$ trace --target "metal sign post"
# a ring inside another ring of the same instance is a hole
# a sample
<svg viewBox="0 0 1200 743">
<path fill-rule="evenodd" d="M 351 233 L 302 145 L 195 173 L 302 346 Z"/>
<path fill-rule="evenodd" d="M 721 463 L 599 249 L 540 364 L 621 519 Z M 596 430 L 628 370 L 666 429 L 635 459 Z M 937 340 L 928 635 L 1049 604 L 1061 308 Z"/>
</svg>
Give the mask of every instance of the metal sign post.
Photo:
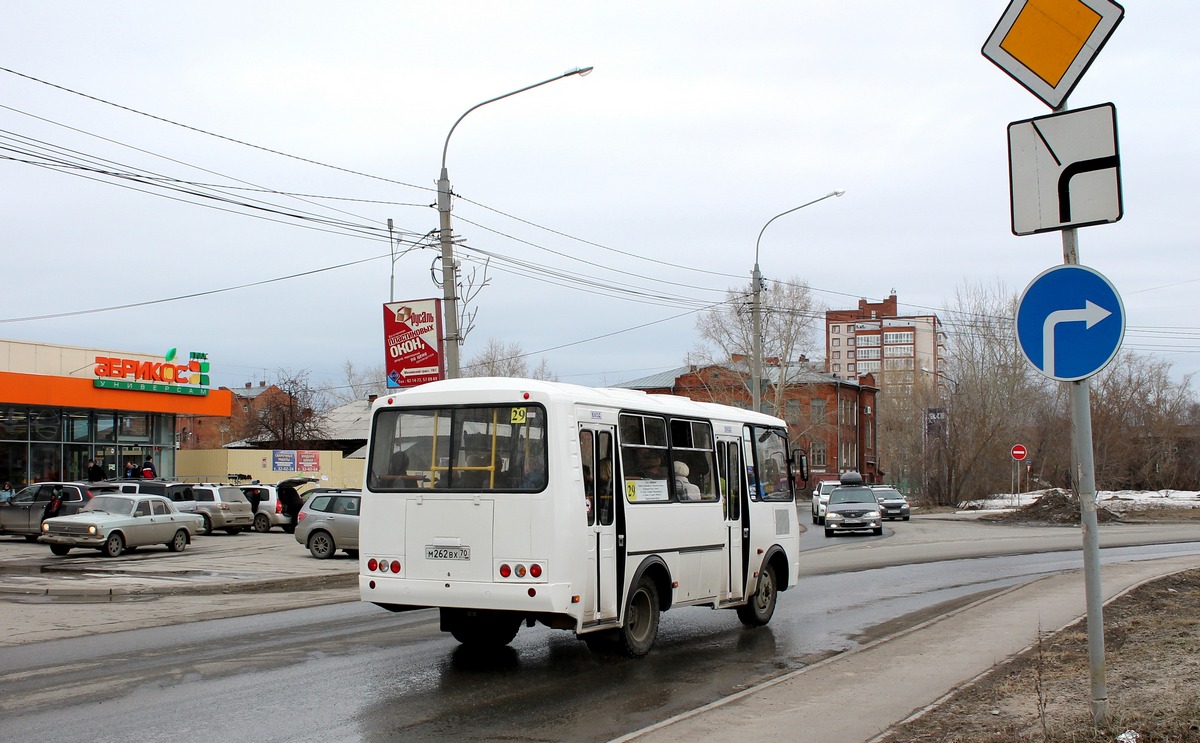
<svg viewBox="0 0 1200 743">
<path fill-rule="evenodd" d="M 1062 228 L 1064 264 L 1075 267 L 1080 263 L 1076 225 L 1115 221 L 1122 216 L 1114 117 L 1110 146 L 1070 153 L 1069 163 L 1059 150 L 1075 144 L 1079 131 L 1055 138 L 1049 128 L 1064 121 L 1031 120 L 1010 126 L 1010 160 L 1012 195 L 1013 230 L 1017 235 Z M 1123 7 L 1111 0 L 1012 0 L 981 52 L 1060 115 L 1066 113 L 1066 99 L 1123 17 Z M 1041 349 L 1029 347 L 1020 330 L 1021 306 L 1018 310 L 1018 339 L 1027 357 L 1039 372 L 1070 385 L 1072 441 L 1083 534 L 1092 718 L 1096 725 L 1104 724 L 1108 714 L 1097 524 L 1089 377 L 1105 365 L 1111 356 L 1096 366 L 1089 360 L 1071 376 L 1060 376 L 1059 369 L 1078 361 L 1079 353 L 1062 353 L 1056 334 L 1060 326 L 1086 325 L 1086 330 L 1109 319 L 1085 304 L 1084 308 L 1057 308 L 1044 315 L 1040 332 Z M 1057 214 L 1031 208 L 1029 184 L 1039 188 L 1049 180 L 1055 180 Z M 1075 205 L 1085 195 L 1091 209 L 1082 218 Z M 1077 176 L 1101 174 L 1102 179 L 1085 182 Z M 1106 128 L 1094 142 L 1108 144 Z M 1090 340 L 1075 345 L 1079 350 L 1095 346 Z M 1080 191 L 1071 193 L 1077 179 Z M 1096 127 L 1084 126 L 1084 133 Z"/>
</svg>

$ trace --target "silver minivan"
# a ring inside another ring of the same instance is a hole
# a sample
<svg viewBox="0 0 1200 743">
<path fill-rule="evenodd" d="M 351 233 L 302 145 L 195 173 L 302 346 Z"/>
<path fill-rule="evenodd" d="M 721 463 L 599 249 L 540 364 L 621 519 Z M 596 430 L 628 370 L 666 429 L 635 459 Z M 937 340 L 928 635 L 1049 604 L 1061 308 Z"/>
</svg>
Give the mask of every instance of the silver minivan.
<svg viewBox="0 0 1200 743">
<path fill-rule="evenodd" d="M 232 535 L 251 529 L 253 524 L 253 517 L 250 504 L 241 489 L 233 485 L 207 484 L 196 484 L 192 488 L 196 506 L 195 510 L 203 519 L 202 534 L 209 535 L 216 529 L 221 529 Z"/>
<path fill-rule="evenodd" d="M 297 541 L 308 548 L 313 557 L 320 559 L 331 558 L 339 549 L 357 559 L 358 554 L 359 518 L 361 502 L 361 490 L 343 490 L 324 490 L 310 495 L 299 515 L 299 520 L 294 534 Z"/>
</svg>

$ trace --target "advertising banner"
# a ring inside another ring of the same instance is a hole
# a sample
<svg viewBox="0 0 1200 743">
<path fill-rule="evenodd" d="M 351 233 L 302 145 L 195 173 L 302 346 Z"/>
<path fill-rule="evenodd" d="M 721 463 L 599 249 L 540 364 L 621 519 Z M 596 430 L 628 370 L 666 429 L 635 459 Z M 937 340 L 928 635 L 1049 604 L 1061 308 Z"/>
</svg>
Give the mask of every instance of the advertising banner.
<svg viewBox="0 0 1200 743">
<path fill-rule="evenodd" d="M 385 368 L 388 389 L 410 387 L 444 378 L 445 363 L 442 344 L 441 299 L 425 299 L 384 304 Z"/>
<path fill-rule="evenodd" d="M 297 452 L 297 464 L 296 471 L 301 472 L 320 472 L 320 451 L 301 450 Z"/>
<path fill-rule="evenodd" d="M 272 471 L 296 472 L 296 452 L 293 450 L 272 450 Z"/>
</svg>

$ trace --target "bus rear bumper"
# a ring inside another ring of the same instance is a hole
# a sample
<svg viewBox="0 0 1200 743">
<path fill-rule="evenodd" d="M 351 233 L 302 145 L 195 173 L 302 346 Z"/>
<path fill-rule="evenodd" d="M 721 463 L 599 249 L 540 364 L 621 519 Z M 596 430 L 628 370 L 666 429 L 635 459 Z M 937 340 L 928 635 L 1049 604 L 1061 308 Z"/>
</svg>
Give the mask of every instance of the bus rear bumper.
<svg viewBox="0 0 1200 743">
<path fill-rule="evenodd" d="M 359 575 L 360 599 L 372 603 L 404 606 L 485 609 L 531 613 L 562 614 L 576 615 L 582 608 L 577 596 L 572 594 L 570 583 L 491 583 L 452 581 L 431 581 L 381 577 L 374 575 Z"/>
</svg>

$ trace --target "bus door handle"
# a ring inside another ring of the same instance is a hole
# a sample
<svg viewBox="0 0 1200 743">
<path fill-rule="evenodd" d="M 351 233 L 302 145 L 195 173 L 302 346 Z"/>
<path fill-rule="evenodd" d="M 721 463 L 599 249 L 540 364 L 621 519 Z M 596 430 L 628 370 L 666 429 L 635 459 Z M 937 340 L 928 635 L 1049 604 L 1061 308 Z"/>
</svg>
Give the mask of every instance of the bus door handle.
<svg viewBox="0 0 1200 743">
<path fill-rule="evenodd" d="M 617 546 L 622 549 L 625 545 L 625 535 L 617 535 Z"/>
<path fill-rule="evenodd" d="M 748 540 L 749 538 L 749 528 L 747 527 L 743 527 L 743 538 Z"/>
</svg>

